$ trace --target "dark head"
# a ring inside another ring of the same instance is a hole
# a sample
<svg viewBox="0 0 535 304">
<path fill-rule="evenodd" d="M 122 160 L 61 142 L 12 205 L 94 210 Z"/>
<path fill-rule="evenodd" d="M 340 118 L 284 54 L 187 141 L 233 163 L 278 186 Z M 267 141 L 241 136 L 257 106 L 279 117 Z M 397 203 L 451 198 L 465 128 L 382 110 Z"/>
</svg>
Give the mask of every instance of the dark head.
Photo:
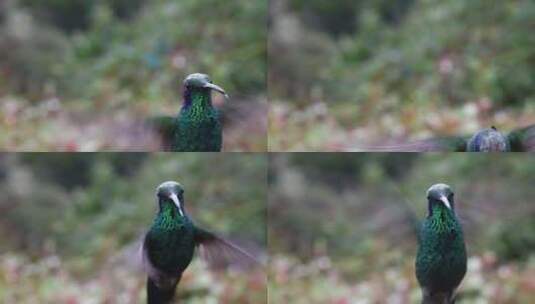
<svg viewBox="0 0 535 304">
<path fill-rule="evenodd" d="M 478 132 L 469 140 L 467 150 L 470 152 L 504 152 L 509 151 L 510 148 L 507 140 L 505 136 L 501 133 L 494 127 L 489 128 Z"/>
<path fill-rule="evenodd" d="M 433 215 L 432 214 L 433 207 L 440 205 L 445 207 L 450 210 L 454 211 L 454 194 L 449 185 L 441 183 L 435 184 L 428 189 L 427 194 L 428 204 L 428 208 L 429 216 Z"/>
<path fill-rule="evenodd" d="M 216 91 L 224 95 L 227 100 L 229 97 L 224 90 L 220 87 L 212 83 L 208 75 L 199 73 L 195 73 L 187 76 L 184 82 L 184 98 L 186 102 L 191 101 L 192 94 L 198 93 L 209 96 L 212 90 Z"/>
<path fill-rule="evenodd" d="M 168 181 L 163 183 L 158 186 L 157 191 L 158 203 L 161 211 L 164 204 L 170 204 L 174 206 L 180 215 L 180 216 L 184 216 L 184 206 L 183 208 L 184 201 L 183 194 L 184 196 L 184 191 L 182 187 L 179 183 L 172 181 Z"/>
</svg>

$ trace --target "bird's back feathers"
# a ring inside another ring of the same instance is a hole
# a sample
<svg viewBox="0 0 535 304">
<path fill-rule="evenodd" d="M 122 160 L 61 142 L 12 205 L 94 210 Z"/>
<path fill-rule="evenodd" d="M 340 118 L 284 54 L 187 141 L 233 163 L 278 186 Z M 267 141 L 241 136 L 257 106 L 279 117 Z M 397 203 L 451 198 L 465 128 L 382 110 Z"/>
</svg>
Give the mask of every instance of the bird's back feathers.
<svg viewBox="0 0 535 304">
<path fill-rule="evenodd" d="M 479 148 L 469 147 L 470 140 L 470 136 L 448 136 L 450 137 L 432 138 L 406 143 L 388 145 L 370 146 L 361 146 L 350 150 L 377 152 L 464 152 L 471 151 L 475 152 L 480 151 Z M 535 151 L 535 124 L 529 126 L 513 130 L 504 138 L 506 141 L 506 149 L 500 151 L 523 152 Z M 482 134 L 486 131 L 493 130 L 497 133 L 496 129 L 493 126 L 492 128 L 481 131 L 475 134 L 486 135 L 488 134 Z"/>
</svg>

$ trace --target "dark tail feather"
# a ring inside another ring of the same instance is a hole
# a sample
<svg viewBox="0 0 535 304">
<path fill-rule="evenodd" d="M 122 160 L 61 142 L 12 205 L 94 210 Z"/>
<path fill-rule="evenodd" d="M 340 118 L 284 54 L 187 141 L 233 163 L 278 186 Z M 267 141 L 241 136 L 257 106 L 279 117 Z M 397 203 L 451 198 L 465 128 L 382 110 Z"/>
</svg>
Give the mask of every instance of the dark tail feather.
<svg viewBox="0 0 535 304">
<path fill-rule="evenodd" d="M 147 284 L 147 304 L 165 304 L 170 303 L 175 293 L 176 288 L 177 284 L 172 285 L 169 289 L 164 289 L 158 288 L 152 280 L 148 277 Z"/>
<path fill-rule="evenodd" d="M 452 294 L 451 292 L 447 293 L 438 293 L 432 294 L 426 293 L 424 292 L 422 303 L 423 304 L 455 304 L 455 298 Z"/>
</svg>

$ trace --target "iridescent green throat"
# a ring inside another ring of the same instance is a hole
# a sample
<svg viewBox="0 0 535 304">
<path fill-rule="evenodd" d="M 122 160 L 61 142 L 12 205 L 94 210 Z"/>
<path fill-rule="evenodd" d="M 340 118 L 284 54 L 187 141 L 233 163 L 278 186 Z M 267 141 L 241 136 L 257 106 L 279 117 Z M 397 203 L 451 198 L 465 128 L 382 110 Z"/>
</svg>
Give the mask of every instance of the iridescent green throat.
<svg viewBox="0 0 535 304">
<path fill-rule="evenodd" d="M 192 120 L 202 120 L 209 113 L 212 108 L 211 97 L 211 92 L 208 90 L 197 90 L 191 92 L 190 99 L 189 101 L 186 101 L 185 110 L 185 115 Z"/>
<path fill-rule="evenodd" d="M 166 230 L 171 230 L 179 228 L 184 225 L 185 217 L 180 215 L 179 211 L 175 205 L 171 202 L 161 202 L 161 209 L 154 221 L 154 226 Z"/>
<path fill-rule="evenodd" d="M 451 228 L 456 226 L 456 220 L 454 212 L 446 207 L 440 204 L 436 204 L 436 205 L 432 207 L 432 213 L 429 219 L 432 229 L 438 232 L 450 232 Z"/>
</svg>

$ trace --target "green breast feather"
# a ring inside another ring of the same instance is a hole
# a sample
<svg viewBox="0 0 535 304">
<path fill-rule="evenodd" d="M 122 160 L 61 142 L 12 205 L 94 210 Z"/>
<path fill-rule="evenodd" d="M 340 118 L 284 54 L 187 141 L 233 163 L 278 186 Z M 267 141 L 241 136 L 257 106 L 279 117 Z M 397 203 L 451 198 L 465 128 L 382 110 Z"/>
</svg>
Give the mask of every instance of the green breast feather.
<svg viewBox="0 0 535 304">
<path fill-rule="evenodd" d="M 173 214 L 174 211 L 169 207 L 167 207 L 155 220 L 146 237 L 147 253 L 152 264 L 156 267 L 169 273 L 180 273 L 184 271 L 192 260 L 195 246 L 194 239 L 194 227 L 191 221 L 186 217 L 179 217 Z"/>
<path fill-rule="evenodd" d="M 177 128 L 175 132 L 173 151 L 220 151 L 222 144 L 222 129 L 218 111 L 214 108 L 203 110 L 203 112 L 194 112 L 195 108 L 183 109 L 180 113 L 177 119 Z"/>
<path fill-rule="evenodd" d="M 454 289 L 458 286 L 465 274 L 466 270 L 466 254 L 462 229 L 455 215 L 452 211 L 441 206 L 435 206 L 433 209 L 433 214 L 424 221 L 422 225 L 419 237 L 420 244 L 416 261 L 416 274 L 421 286 L 437 292 L 448 292 Z"/>
</svg>

